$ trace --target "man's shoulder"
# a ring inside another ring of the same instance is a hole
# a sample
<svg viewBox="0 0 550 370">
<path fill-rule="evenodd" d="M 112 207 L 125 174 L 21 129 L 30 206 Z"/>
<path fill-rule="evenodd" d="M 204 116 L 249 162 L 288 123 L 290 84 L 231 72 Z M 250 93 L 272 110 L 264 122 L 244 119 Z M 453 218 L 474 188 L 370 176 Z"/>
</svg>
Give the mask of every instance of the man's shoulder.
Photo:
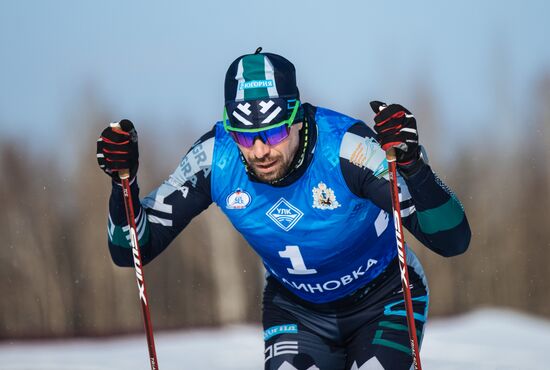
<svg viewBox="0 0 550 370">
<path fill-rule="evenodd" d="M 208 141 L 214 142 L 216 136 L 217 122 L 216 124 L 212 126 L 212 128 L 201 136 L 192 145 L 190 150 L 188 151 L 192 151 L 196 146 L 202 145 Z"/>
<path fill-rule="evenodd" d="M 370 170 L 375 176 L 380 177 L 386 175 L 387 171 L 387 163 L 385 159 L 385 154 L 380 145 L 376 140 L 376 135 L 364 122 L 358 122 L 350 127 L 344 135 L 341 142 L 339 155 L 341 160 L 363 170 L 366 169 Z"/>
<path fill-rule="evenodd" d="M 181 160 L 178 166 L 170 176 L 169 181 L 182 185 L 187 181 L 194 178 L 199 172 L 203 171 L 206 178 L 212 165 L 215 141 L 216 137 L 216 125 L 213 128 L 204 134 L 192 144 L 190 149 Z"/>
</svg>

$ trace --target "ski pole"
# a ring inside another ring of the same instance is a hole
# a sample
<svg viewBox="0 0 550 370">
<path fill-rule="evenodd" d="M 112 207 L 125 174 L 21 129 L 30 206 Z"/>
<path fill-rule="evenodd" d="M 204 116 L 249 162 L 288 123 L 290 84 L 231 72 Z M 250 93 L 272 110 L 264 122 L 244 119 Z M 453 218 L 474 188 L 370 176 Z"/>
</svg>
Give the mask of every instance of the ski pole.
<svg viewBox="0 0 550 370">
<path fill-rule="evenodd" d="M 130 239 L 133 254 L 133 258 L 137 282 L 145 329 L 148 347 L 151 370 L 159 370 L 154 340 L 152 323 L 149 309 L 144 276 L 143 266 L 137 236 L 137 228 L 135 222 L 133 205 L 129 181 L 130 173 L 128 169 L 124 169 L 118 172 L 122 183 L 127 222 L 129 227 Z M 123 130 L 117 122 L 110 125 L 115 129 Z"/>
<path fill-rule="evenodd" d="M 421 365 L 415 321 L 410 288 L 409 283 L 409 279 L 406 256 L 405 246 L 401 216 L 401 211 L 399 199 L 399 194 L 397 181 L 396 158 L 395 148 L 391 147 L 386 152 L 386 157 L 389 168 L 390 186 L 395 230 L 399 263 L 402 286 L 403 293 L 406 311 L 406 316 L 409 334 L 411 353 L 413 359 L 414 369 L 418 370 L 422 369 Z"/>
</svg>

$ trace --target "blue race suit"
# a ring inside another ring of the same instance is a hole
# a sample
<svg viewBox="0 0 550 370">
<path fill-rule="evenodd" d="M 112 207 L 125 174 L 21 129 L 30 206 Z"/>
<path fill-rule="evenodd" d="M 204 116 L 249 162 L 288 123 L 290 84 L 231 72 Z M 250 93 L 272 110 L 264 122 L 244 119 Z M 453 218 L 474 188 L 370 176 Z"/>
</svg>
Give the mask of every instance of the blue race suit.
<svg viewBox="0 0 550 370">
<path fill-rule="evenodd" d="M 380 274 L 396 255 L 396 242 L 392 218 L 370 200 L 358 197 L 350 191 L 343 177 L 338 154 L 344 133 L 358 121 L 319 107 L 316 118 L 318 135 L 316 156 L 302 176 L 293 183 L 283 187 L 273 187 L 267 184 L 250 181 L 239 156 L 238 149 L 220 122 L 216 128 L 216 146 L 214 150 L 212 173 L 212 198 L 250 245 L 260 256 L 267 270 L 288 289 L 301 298 L 314 303 L 323 303 L 336 300 L 352 293 Z M 378 146 L 375 156 L 379 158 L 381 168 L 387 168 L 383 153 Z M 231 204 L 237 193 L 241 199 L 246 199 L 246 204 L 239 205 Z"/>
</svg>

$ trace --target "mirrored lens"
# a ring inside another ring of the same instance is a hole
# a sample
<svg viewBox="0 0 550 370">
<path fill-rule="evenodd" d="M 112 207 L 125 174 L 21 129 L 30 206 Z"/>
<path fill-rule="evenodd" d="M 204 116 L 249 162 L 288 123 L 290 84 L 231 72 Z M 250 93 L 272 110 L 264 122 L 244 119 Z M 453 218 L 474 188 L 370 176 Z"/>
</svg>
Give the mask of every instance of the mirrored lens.
<svg viewBox="0 0 550 370">
<path fill-rule="evenodd" d="M 289 126 L 285 124 L 280 126 L 268 129 L 263 131 L 250 133 L 248 132 L 243 132 L 229 131 L 230 134 L 234 141 L 240 145 L 248 148 L 252 147 L 256 138 L 260 138 L 265 144 L 272 145 L 277 145 L 288 137 L 290 130 Z"/>
<path fill-rule="evenodd" d="M 257 133 L 251 133 L 241 132 L 229 131 L 230 134 L 234 141 L 240 145 L 248 148 L 252 146 L 256 137 L 258 136 Z"/>
<path fill-rule="evenodd" d="M 288 125 L 284 124 L 284 125 L 263 131 L 259 133 L 261 137 L 263 136 L 264 142 L 270 145 L 274 145 L 278 144 L 284 140 L 289 136 L 290 129 Z"/>
</svg>

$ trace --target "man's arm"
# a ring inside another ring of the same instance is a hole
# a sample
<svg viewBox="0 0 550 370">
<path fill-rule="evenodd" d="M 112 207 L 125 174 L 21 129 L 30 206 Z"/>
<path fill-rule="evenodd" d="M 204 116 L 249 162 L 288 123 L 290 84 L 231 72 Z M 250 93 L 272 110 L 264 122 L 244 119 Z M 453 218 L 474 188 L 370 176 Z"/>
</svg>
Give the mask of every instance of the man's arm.
<svg viewBox="0 0 550 370">
<path fill-rule="evenodd" d="M 463 253 L 467 249 L 471 237 L 471 233 L 467 219 L 462 206 L 457 198 L 449 189 L 432 171 L 429 165 L 422 162 L 415 165 L 414 173 L 406 178 L 398 175 L 398 182 L 400 190 L 401 212 L 404 226 L 420 241 L 429 248 L 440 255 L 448 257 Z M 359 122 L 350 128 L 344 137 L 340 152 L 340 161 L 343 174 L 348 186 L 353 193 L 360 197 L 369 199 L 380 208 L 391 214 L 392 209 L 385 153 L 375 139 L 375 133 L 363 123 Z"/>
<path fill-rule="evenodd" d="M 131 183 L 132 198 L 134 205 L 138 237 L 143 264 L 146 264 L 160 254 L 170 243 L 189 223 L 196 216 L 208 207 L 212 202 L 210 188 L 210 177 L 215 131 L 211 130 L 200 138 L 192 147 L 182 160 L 178 167 L 165 182 L 139 202 L 139 188 L 136 180 Z M 109 203 L 109 219 L 108 223 L 109 247 L 112 258 L 116 265 L 129 267 L 133 265 L 133 257 L 129 240 L 129 236 L 123 200 L 122 187 L 113 180 L 113 187 Z"/>
</svg>

